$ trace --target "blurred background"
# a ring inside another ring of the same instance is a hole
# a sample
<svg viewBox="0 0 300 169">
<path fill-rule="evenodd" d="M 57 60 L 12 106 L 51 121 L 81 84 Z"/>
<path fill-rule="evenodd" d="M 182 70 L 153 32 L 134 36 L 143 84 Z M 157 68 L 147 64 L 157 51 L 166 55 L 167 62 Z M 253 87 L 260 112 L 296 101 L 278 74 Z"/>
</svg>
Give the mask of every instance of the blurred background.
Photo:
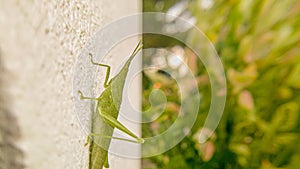
<svg viewBox="0 0 300 169">
<path fill-rule="evenodd" d="M 296 0 L 200 0 L 143 0 L 143 12 L 165 12 L 172 15 L 181 17 L 196 25 L 205 34 L 215 47 L 225 69 L 227 81 L 227 100 L 225 110 L 217 130 L 213 134 L 205 143 L 200 143 L 199 132 L 210 132 L 209 129 L 203 127 L 211 102 L 211 88 L 208 76 L 205 68 L 201 62 L 190 49 L 173 39 L 164 36 L 144 35 L 143 40 L 146 48 L 155 47 L 159 53 L 168 59 L 173 58 L 166 53 L 159 51 L 164 49 L 170 51 L 185 60 L 196 77 L 201 95 L 201 103 L 196 123 L 186 138 L 172 149 L 158 156 L 143 159 L 142 164 L 143 169 L 156 169 L 160 168 L 175 169 L 300 169 L 300 127 L 299 123 L 300 81 L 300 1 Z M 177 86 L 170 75 L 163 71 L 150 72 L 144 70 L 143 83 L 143 110 L 147 110 L 150 105 L 148 98 L 153 89 L 163 90 L 168 100 L 165 111 L 154 121 L 143 125 L 143 137 L 149 137 L 164 132 L 174 121 L 178 115 L 180 107 L 180 99 Z M 195 45 L 202 45 L 193 35 L 188 27 L 177 25 L 177 29 L 169 31 L 177 31 L 185 36 L 187 40 Z"/>
</svg>

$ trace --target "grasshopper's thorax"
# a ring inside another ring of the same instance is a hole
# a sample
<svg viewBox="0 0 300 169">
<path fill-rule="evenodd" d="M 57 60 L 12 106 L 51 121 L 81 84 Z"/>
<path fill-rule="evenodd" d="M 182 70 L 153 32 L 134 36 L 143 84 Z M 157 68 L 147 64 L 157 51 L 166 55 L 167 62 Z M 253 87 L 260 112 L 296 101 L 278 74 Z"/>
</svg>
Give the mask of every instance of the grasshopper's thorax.
<svg viewBox="0 0 300 169">
<path fill-rule="evenodd" d="M 116 118 L 117 118 L 120 105 L 116 104 L 115 98 L 113 95 L 112 97 L 111 86 L 108 86 L 103 92 L 99 98 L 99 100 L 97 106 L 97 111 L 100 113 L 105 114 L 109 114 Z"/>
</svg>

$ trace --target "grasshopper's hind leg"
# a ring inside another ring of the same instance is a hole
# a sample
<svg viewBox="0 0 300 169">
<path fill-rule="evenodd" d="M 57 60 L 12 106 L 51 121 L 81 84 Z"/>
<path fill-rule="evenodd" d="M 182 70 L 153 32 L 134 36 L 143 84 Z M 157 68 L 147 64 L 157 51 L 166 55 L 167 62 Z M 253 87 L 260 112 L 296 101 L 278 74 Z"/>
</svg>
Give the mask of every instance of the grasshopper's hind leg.
<svg viewBox="0 0 300 169">
<path fill-rule="evenodd" d="M 132 137 L 135 139 L 137 140 L 133 142 L 140 144 L 144 143 L 144 139 L 137 136 L 128 129 L 116 119 L 109 114 L 104 113 L 106 114 L 99 112 L 101 113 L 99 113 L 102 118 L 103 118 L 105 122 L 109 124 L 111 127 L 116 128 Z M 127 138 L 126 140 L 128 141 Z"/>
<path fill-rule="evenodd" d="M 99 66 L 106 67 L 107 69 L 106 75 L 104 83 L 104 86 L 105 88 L 108 87 L 111 81 L 109 81 L 109 79 L 111 67 L 108 65 L 94 62 L 93 57 L 91 53 L 89 53 L 90 60 L 92 64 Z"/>
<path fill-rule="evenodd" d="M 117 137 L 104 135 L 100 134 L 90 133 L 87 137 L 86 141 L 84 145 L 85 146 L 86 146 L 90 143 L 91 139 L 91 137 L 100 137 L 108 139 L 114 139 L 123 141 L 127 141 L 129 142 L 141 144 L 141 143 L 140 141 L 132 140 L 124 138 Z"/>
</svg>

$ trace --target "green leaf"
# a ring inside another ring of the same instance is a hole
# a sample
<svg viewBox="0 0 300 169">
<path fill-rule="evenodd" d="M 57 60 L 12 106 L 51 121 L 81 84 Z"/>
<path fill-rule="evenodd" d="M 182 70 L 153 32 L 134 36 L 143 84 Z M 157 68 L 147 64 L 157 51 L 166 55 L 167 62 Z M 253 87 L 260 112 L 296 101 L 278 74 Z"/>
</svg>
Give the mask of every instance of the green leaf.
<svg viewBox="0 0 300 169">
<path fill-rule="evenodd" d="M 288 84 L 292 87 L 299 89 L 300 89 L 300 64 L 298 64 L 292 71 L 288 79 Z"/>
<path fill-rule="evenodd" d="M 298 113 L 299 107 L 297 103 L 293 102 L 289 102 L 280 106 L 276 111 L 274 116 L 272 120 L 272 125 L 276 127 L 278 131 L 289 131 L 295 128 L 298 124 Z"/>
</svg>

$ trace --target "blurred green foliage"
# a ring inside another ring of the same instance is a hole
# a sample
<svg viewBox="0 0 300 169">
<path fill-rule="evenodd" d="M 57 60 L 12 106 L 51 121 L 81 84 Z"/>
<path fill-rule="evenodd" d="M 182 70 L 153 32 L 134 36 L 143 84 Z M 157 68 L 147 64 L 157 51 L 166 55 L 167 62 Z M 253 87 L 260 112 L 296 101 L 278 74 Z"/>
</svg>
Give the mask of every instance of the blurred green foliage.
<svg viewBox="0 0 300 169">
<path fill-rule="evenodd" d="M 225 68 L 227 80 L 227 101 L 225 110 L 221 121 L 213 136 L 205 143 L 201 144 L 195 139 L 202 127 L 210 105 L 210 86 L 206 72 L 201 62 L 193 62 L 189 64 L 195 75 L 199 80 L 199 90 L 203 96 L 197 122 L 191 132 L 180 144 L 163 154 L 143 160 L 143 169 L 165 168 L 172 169 L 277 169 L 300 169 L 300 130 L 299 119 L 300 109 L 299 105 L 300 99 L 300 1 L 296 0 L 215 0 L 210 7 L 203 5 L 203 0 L 190 1 L 188 9 L 197 20 L 197 25 L 205 34 L 214 45 L 220 57 Z M 169 91 L 168 99 L 169 105 L 163 115 L 157 121 L 143 125 L 143 136 L 151 136 L 163 131 L 169 126 L 163 126 L 172 122 L 178 113 L 179 100 L 176 100 L 177 94 L 173 86 L 161 84 L 160 88 L 165 91 Z M 144 0 L 143 11 L 166 11 L 178 1 L 173 0 L 169 1 Z M 147 101 L 150 91 L 155 88 L 157 82 L 151 78 L 144 76 L 143 80 L 144 92 L 143 109 L 150 105 Z M 187 56 L 190 51 L 185 49 Z M 147 43 L 147 36 L 143 40 Z M 190 39 L 194 43 L 198 42 Z"/>
</svg>

